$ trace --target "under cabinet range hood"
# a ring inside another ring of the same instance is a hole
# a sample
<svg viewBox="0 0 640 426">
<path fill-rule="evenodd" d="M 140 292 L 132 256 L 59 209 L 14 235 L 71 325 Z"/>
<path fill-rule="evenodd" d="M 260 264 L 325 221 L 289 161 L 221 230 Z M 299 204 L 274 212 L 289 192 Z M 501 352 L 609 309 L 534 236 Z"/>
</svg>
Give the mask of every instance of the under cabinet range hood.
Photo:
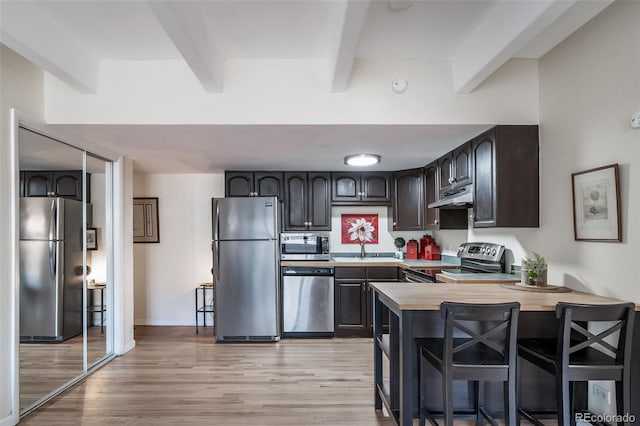
<svg viewBox="0 0 640 426">
<path fill-rule="evenodd" d="M 441 194 L 440 199 L 428 205 L 428 208 L 466 208 L 472 206 L 473 202 L 473 185 L 469 184 L 464 186 L 447 191 Z"/>
</svg>

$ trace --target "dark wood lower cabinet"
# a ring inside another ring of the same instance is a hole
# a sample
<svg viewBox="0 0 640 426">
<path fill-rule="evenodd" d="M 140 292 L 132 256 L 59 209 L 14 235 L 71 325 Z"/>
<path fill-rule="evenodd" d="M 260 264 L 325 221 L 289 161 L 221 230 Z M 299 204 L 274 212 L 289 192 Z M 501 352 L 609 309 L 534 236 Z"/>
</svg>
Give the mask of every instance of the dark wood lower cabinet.
<svg viewBox="0 0 640 426">
<path fill-rule="evenodd" d="M 335 275 L 335 324 L 334 336 L 339 337 L 373 337 L 373 313 L 372 294 L 369 284 L 371 282 L 389 281 L 394 282 L 398 280 L 398 267 L 336 267 L 334 271 Z M 387 309 L 383 314 L 383 327 L 388 327 L 388 318 L 389 314 Z"/>
</svg>

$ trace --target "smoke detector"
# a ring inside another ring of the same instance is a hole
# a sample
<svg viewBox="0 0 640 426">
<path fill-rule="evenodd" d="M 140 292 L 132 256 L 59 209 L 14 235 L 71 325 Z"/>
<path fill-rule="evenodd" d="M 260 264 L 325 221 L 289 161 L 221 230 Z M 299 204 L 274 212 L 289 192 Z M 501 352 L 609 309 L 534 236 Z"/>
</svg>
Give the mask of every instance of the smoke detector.
<svg viewBox="0 0 640 426">
<path fill-rule="evenodd" d="M 394 93 L 399 94 L 403 93 L 407 90 L 408 84 L 407 80 L 395 78 L 392 82 L 391 88 Z"/>
</svg>

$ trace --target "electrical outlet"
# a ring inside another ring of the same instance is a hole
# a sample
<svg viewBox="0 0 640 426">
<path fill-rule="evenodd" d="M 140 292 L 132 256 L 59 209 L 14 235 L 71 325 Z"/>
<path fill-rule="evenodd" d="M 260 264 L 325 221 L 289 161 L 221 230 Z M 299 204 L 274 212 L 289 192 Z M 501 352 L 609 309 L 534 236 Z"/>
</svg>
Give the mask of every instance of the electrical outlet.
<svg viewBox="0 0 640 426">
<path fill-rule="evenodd" d="M 609 390 L 604 387 L 597 384 L 594 384 L 592 390 L 594 396 L 599 400 L 606 403 L 606 404 L 610 404 L 611 402 L 611 394 L 610 390 Z"/>
</svg>

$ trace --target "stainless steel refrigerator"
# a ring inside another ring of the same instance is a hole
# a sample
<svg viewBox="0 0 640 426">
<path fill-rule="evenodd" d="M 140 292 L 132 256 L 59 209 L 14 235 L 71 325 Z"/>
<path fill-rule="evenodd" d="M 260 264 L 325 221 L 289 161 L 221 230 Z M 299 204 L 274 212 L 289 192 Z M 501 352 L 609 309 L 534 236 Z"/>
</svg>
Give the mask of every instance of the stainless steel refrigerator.
<svg viewBox="0 0 640 426">
<path fill-rule="evenodd" d="M 212 247 L 213 251 L 214 299 L 214 324 L 216 341 L 278 341 L 280 337 L 279 300 L 279 204 L 276 197 L 245 197 L 240 198 L 212 198 L 213 238 Z"/>
<path fill-rule="evenodd" d="M 19 243 L 20 269 L 20 331 L 21 341 L 63 341 L 81 334 L 83 321 L 83 295 L 82 291 L 83 277 L 83 256 L 82 231 L 83 227 L 82 202 L 69 199 L 46 197 L 28 197 L 20 199 L 20 239 Z"/>
</svg>

